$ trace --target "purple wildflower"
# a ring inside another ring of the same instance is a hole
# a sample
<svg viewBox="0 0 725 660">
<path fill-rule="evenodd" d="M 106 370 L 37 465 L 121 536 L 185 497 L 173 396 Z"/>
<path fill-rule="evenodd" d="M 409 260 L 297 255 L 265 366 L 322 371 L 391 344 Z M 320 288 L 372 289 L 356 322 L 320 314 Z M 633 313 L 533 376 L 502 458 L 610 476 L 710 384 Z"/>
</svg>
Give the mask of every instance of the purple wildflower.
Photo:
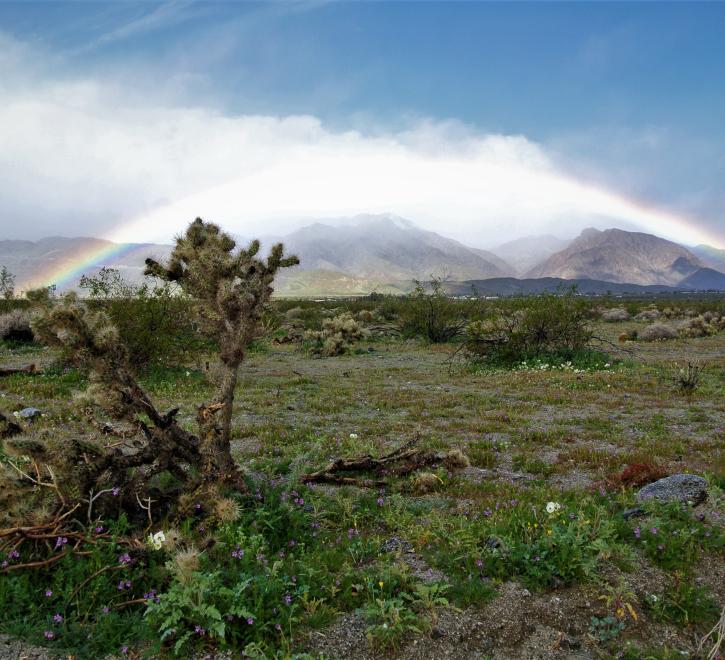
<svg viewBox="0 0 725 660">
<path fill-rule="evenodd" d="M 652 533 L 650 534 L 656 535 L 658 533 L 658 529 L 656 527 L 652 527 L 650 531 Z"/>
<path fill-rule="evenodd" d="M 274 627 L 279 632 L 281 632 L 282 628 L 281 624 L 280 623 L 276 623 Z"/>
<path fill-rule="evenodd" d="M 12 559 L 16 559 L 20 557 L 20 554 L 18 550 L 12 550 L 8 555 L 9 558 Z"/>
<path fill-rule="evenodd" d="M 113 496 L 116 497 L 120 494 L 120 487 L 116 486 L 114 486 L 111 491 Z"/>
<path fill-rule="evenodd" d="M 53 617 L 53 621 L 56 623 L 60 623 L 63 621 L 63 617 L 58 613 L 56 613 Z"/>
<path fill-rule="evenodd" d="M 194 632 L 195 630 L 195 633 L 201 636 L 204 636 L 206 632 L 204 628 L 198 625 L 195 625 Z"/>
<path fill-rule="evenodd" d="M 108 615 L 110 611 L 110 609 L 108 606 L 104 606 L 102 610 L 102 611 L 104 615 Z"/>
<path fill-rule="evenodd" d="M 49 598 L 53 596 L 53 594 L 52 590 L 48 589 L 46 589 L 45 593 L 45 597 Z"/>
<path fill-rule="evenodd" d="M 641 532 L 640 527 L 636 527 L 634 530 L 634 534 L 635 538 L 639 539 L 641 535 Z"/>
<path fill-rule="evenodd" d="M 45 638 L 49 640 L 52 640 L 55 636 L 54 632 L 49 630 L 46 630 L 44 633 Z"/>
<path fill-rule="evenodd" d="M 385 503 L 385 501 L 383 497 L 378 497 L 376 501 L 378 506 L 383 506 Z"/>
<path fill-rule="evenodd" d="M 120 555 L 118 559 L 119 563 L 122 564 L 129 564 L 133 561 L 128 553 L 123 553 L 125 554 Z"/>
<path fill-rule="evenodd" d="M 64 537 L 60 536 L 58 537 L 57 537 L 54 549 L 56 549 L 60 548 L 68 543 L 68 541 L 67 537 Z"/>
<path fill-rule="evenodd" d="M 103 532 L 104 530 L 104 529 L 103 525 L 100 525 L 96 526 L 94 531 L 99 534 Z"/>
<path fill-rule="evenodd" d="M 290 594 L 286 594 L 283 599 L 286 605 L 290 605 L 292 601 L 292 597 Z"/>
<path fill-rule="evenodd" d="M 254 623 L 254 618 L 252 617 L 248 617 L 247 620 L 247 624 L 249 625 L 253 625 Z"/>
<path fill-rule="evenodd" d="M 127 646 L 122 646 L 120 650 L 121 654 L 126 655 L 129 653 L 129 647 Z"/>
<path fill-rule="evenodd" d="M 488 509 L 485 509 L 483 513 L 485 517 L 489 517 L 493 514 L 492 513 L 491 509 L 487 508 Z"/>
</svg>

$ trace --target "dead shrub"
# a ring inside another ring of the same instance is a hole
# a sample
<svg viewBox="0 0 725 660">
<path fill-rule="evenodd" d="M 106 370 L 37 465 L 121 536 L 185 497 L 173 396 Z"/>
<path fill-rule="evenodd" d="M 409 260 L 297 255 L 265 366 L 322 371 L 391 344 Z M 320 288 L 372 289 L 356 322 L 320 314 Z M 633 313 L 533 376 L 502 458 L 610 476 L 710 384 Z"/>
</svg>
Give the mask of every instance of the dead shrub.
<svg viewBox="0 0 725 660">
<path fill-rule="evenodd" d="M 602 313 L 602 320 L 609 322 L 617 322 L 626 321 L 630 319 L 630 315 L 625 308 L 613 308 L 607 310 Z"/>
<path fill-rule="evenodd" d="M 635 463 L 628 465 L 622 472 L 610 476 L 607 480 L 608 484 L 615 487 L 640 488 L 648 484 L 667 476 L 667 472 L 663 467 L 650 463 Z"/>
<path fill-rule="evenodd" d="M 677 338 L 678 334 L 677 330 L 671 326 L 663 323 L 654 323 L 639 331 L 638 336 L 639 340 L 647 342 L 667 340 Z"/>
<path fill-rule="evenodd" d="M 661 312 L 657 309 L 647 309 L 638 313 L 634 318 L 635 320 L 640 321 L 653 321 L 658 319 L 662 316 Z"/>
<path fill-rule="evenodd" d="M 24 309 L 15 309 L 0 316 L 0 339 L 7 341 L 26 342 L 32 342 L 34 339 L 34 334 L 31 327 L 32 314 L 30 310 Z"/>
</svg>

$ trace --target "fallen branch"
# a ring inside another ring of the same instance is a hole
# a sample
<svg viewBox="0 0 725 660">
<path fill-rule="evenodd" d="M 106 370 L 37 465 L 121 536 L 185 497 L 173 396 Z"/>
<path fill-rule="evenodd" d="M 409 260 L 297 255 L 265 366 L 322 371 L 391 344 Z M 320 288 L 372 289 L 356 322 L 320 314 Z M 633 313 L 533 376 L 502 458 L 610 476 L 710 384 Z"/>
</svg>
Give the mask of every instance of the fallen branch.
<svg viewBox="0 0 725 660">
<path fill-rule="evenodd" d="M 68 552 L 64 552 L 45 560 L 20 564 L 11 564 L 0 570 L 0 573 L 6 573 L 11 571 L 29 568 L 35 568 L 46 567 L 51 565 L 62 559 L 69 554 L 76 556 L 88 556 L 93 553 L 90 551 L 78 551 L 74 549 Z"/>
<path fill-rule="evenodd" d="M 421 437 L 417 435 L 390 453 L 377 458 L 369 454 L 353 458 L 340 458 L 331 462 L 324 469 L 302 476 L 303 483 L 328 483 L 338 485 L 353 485 L 361 487 L 381 487 L 387 485 L 387 480 L 339 476 L 343 473 L 370 472 L 386 476 L 406 476 L 424 467 L 444 463 L 451 469 L 463 467 L 468 464 L 466 457 L 456 450 L 447 454 L 422 450 L 416 446 Z"/>
<path fill-rule="evenodd" d="M 0 377 L 18 374 L 37 374 L 42 373 L 37 370 L 35 363 L 21 367 L 0 367 Z"/>
</svg>

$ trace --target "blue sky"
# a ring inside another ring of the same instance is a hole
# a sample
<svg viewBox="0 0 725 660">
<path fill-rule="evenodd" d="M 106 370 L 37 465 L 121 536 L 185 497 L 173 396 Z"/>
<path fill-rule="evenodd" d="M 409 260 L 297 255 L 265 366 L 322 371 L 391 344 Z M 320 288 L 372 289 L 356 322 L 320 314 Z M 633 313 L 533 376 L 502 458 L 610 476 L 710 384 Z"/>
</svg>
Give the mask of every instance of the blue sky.
<svg viewBox="0 0 725 660">
<path fill-rule="evenodd" d="M 459 151 L 467 135 L 522 138 L 561 173 L 685 217 L 725 241 L 725 49 L 725 3 L 518 3 L 383 3 L 194 3 L 6 2 L 0 5 L 0 32 L 19 56 L 0 61 L 0 73 L 7 73 L 9 91 L 27 100 L 32 90 L 67 85 L 53 97 L 53 103 L 79 85 L 94 85 L 93 104 L 81 110 L 92 117 L 102 113 L 116 93 L 128 108 L 200 109 L 219 118 L 311 116 L 319 121 L 320 130 L 337 135 L 353 130 L 364 136 L 405 135 L 423 126 L 445 127 L 446 138 L 431 138 L 438 148 Z M 180 193 L 169 188 L 148 192 L 141 209 L 128 207 L 114 215 L 113 222 L 122 222 L 176 200 Z M 29 213 L 27 200 L 17 199 L 17 213 Z M 90 221 L 98 206 L 78 214 Z M 603 213 L 597 206 L 583 224 Z M 622 226 L 637 219 L 620 217 Z M 224 183 L 223 175 L 206 186 Z M 46 181 L 56 178 L 45 168 Z"/>
</svg>

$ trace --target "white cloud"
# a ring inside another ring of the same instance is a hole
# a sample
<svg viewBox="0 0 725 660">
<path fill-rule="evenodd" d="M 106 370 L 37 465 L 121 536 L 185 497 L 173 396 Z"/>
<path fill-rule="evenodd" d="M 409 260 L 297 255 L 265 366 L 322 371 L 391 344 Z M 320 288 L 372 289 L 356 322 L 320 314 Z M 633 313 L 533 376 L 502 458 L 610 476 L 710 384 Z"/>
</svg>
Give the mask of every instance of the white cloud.
<svg viewBox="0 0 725 660">
<path fill-rule="evenodd" d="M 457 122 L 420 121 L 403 131 L 365 134 L 357 131 L 334 132 L 309 115 L 282 117 L 221 114 L 209 108 L 169 105 L 115 83 L 91 80 L 42 82 L 0 87 L 4 100 L 0 110 L 0 197 L 3 201 L 2 237 L 92 234 L 128 241 L 166 241 L 197 215 L 220 223 L 233 232 L 247 236 L 284 231 L 304 219 L 389 211 L 412 219 L 420 225 L 473 244 L 490 245 L 531 233 L 550 232 L 570 236 L 586 226 L 636 226 L 685 242 L 723 242 L 675 214 L 648 208 L 601 188 L 580 182 L 559 169 L 541 146 L 522 136 L 482 134 Z M 7 57 L 0 69 L 18 67 L 18 60 Z"/>
</svg>

